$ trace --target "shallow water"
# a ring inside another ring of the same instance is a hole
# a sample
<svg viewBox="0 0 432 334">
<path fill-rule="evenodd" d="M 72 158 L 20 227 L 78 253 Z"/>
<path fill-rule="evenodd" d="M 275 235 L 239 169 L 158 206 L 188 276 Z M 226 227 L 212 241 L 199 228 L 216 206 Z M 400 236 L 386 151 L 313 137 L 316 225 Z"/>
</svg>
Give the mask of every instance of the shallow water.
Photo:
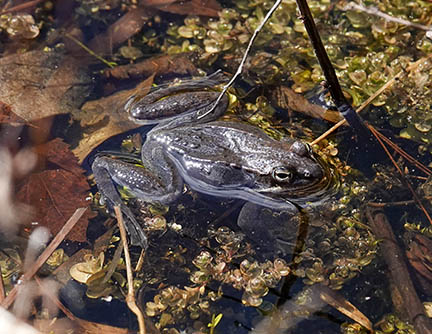
<svg viewBox="0 0 432 334">
<path fill-rule="evenodd" d="M 430 300 L 430 284 L 429 255 L 419 256 L 416 235 L 423 233 L 427 239 L 431 235 L 427 218 L 411 203 L 412 197 L 381 149 L 366 144 L 347 128 L 342 128 L 314 148 L 340 178 L 338 191 L 318 205 L 304 205 L 303 214 L 261 210 L 247 216 L 250 226 L 242 229 L 236 224 L 244 201 L 198 194 L 186 187 L 182 196 L 163 213 L 167 223 L 164 229 L 149 232 L 150 245 L 143 268 L 136 276 L 142 285 L 137 295 L 143 310 L 163 333 L 208 333 L 212 315 L 223 314 L 213 333 L 250 333 L 270 319 L 274 326 L 261 331 L 276 333 L 349 333 L 362 333 L 341 328 L 341 323 L 355 323 L 317 297 L 321 293 L 320 284 L 332 288 L 354 305 L 380 329 L 385 327 L 381 321 L 387 314 L 399 312 L 392 304 L 388 270 L 364 212 L 366 202 L 408 202 L 384 208 L 403 253 L 408 253 L 420 274 L 409 266 L 411 276 L 422 302 Z M 40 85 L 55 88 L 68 87 L 62 96 L 48 95 L 54 103 L 40 101 L 28 93 L 43 116 L 55 115 L 48 110 L 61 108 L 62 116 L 56 116 L 48 138 L 60 137 L 72 145 L 72 151 L 84 162 L 83 167 L 89 171 L 87 159 L 91 160 L 95 150 L 108 150 L 138 153 L 140 143 L 122 142 L 127 133 L 140 132 L 144 139 L 148 127 L 137 129 L 124 112 L 123 106 L 133 91 L 127 91 L 154 73 L 154 83 L 163 85 L 172 82 L 174 78 L 195 76 L 200 70 L 211 73 L 220 68 L 233 74 L 250 32 L 270 4 L 242 1 L 237 3 L 224 1 L 221 6 L 233 9 L 213 18 L 180 15 L 168 5 L 159 10 L 146 10 L 149 19 L 142 24 L 143 30 L 108 51 L 98 45 L 97 40 L 125 11 L 114 5 L 112 11 L 99 8 L 92 15 L 85 2 L 76 4 L 69 17 L 83 33 L 83 42 L 98 53 L 120 65 L 139 62 L 156 55 L 201 49 L 200 55 L 187 54 L 186 60 L 168 60 L 169 68 L 159 73 L 162 63 L 149 70 L 130 71 L 127 79 L 118 75 L 100 73 L 108 67 L 72 43 L 70 38 L 56 38 L 54 44 L 47 43 L 48 32 L 43 29 L 37 43 L 51 46 L 53 67 L 71 73 L 78 69 L 80 74 L 66 79 L 79 82 L 72 88 L 64 82 L 42 81 Z M 232 94 L 238 101 L 232 104 L 227 118 L 246 121 L 260 127 L 275 138 L 300 138 L 310 142 L 331 126 L 329 122 L 289 110 L 274 95 L 281 84 L 301 93 L 314 90 L 314 101 L 318 100 L 316 90 L 321 78 L 315 58 L 296 16 L 294 2 L 286 1 L 270 26 L 264 30 L 256 45 L 241 79 L 236 84 Z M 357 106 L 410 62 L 427 56 L 429 42 L 423 32 L 343 9 L 342 3 L 323 2 L 310 2 L 342 84 Z M 383 129 L 383 133 L 424 164 L 430 164 L 430 109 L 426 107 L 430 98 L 429 85 L 431 72 L 428 63 L 398 82 L 393 90 L 380 96 L 364 115 L 370 124 Z M 135 319 L 120 300 L 110 302 L 86 297 L 87 285 L 70 281 L 60 294 L 67 306 L 78 316 L 115 326 L 136 328 Z M 428 181 L 419 171 L 404 163 L 403 169 L 421 197 L 432 195 Z M 143 220 L 162 213 L 141 209 L 141 203 L 131 200 L 130 205 L 146 227 L 151 226 Z M 2 102 L 12 106 L 13 111 L 22 110 L 5 86 L 0 86 Z M 420 20 L 420 6 L 429 13 L 431 6 L 427 4 L 413 4 L 410 10 L 397 12 Z M 88 235 L 92 241 L 100 235 L 99 224 L 104 218 L 100 216 L 92 220 Z M 57 26 L 64 27 L 61 20 L 66 14 L 60 3 L 54 11 L 43 9 L 58 19 Z M 19 140 L 32 146 L 32 126 L 27 126 Z M 209 15 L 205 6 L 194 8 L 190 11 L 198 15 Z M 35 66 L 35 81 L 54 75 L 38 73 L 40 66 Z M 25 110 L 20 116 L 31 120 L 39 118 Z M 153 83 L 143 83 L 137 92 L 143 94 Z M 398 4 L 389 1 L 381 5 L 389 11 Z M 132 260 L 138 260 L 139 249 L 132 248 Z M 431 254 L 432 249 L 422 245 L 422 254 Z M 400 317 L 407 321 L 402 302 Z M 14 48 L 6 42 L 5 48 L 10 54 Z M 409 47 L 393 39 L 402 37 Z M 98 100 L 83 107 L 83 101 Z M 106 251 L 107 258 L 113 257 L 113 251 Z M 37 48 L 24 43 L 29 51 Z M 112 295 L 121 296 L 118 287 Z M 136 60 L 129 53 L 138 51 Z M 425 201 L 426 210 L 430 210 L 430 202 Z M 389 333 L 402 333 L 397 328 Z M 50 129 L 43 122 L 41 129 Z M 31 71 L 28 63 L 24 71 Z"/>
</svg>

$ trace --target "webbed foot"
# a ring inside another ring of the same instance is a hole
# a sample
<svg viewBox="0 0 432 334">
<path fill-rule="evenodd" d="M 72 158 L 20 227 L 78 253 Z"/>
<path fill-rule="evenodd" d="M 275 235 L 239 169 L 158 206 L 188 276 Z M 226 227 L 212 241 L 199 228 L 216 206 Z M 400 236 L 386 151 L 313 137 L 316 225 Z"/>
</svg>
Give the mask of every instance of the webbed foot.
<svg viewBox="0 0 432 334">
<path fill-rule="evenodd" d="M 125 227 L 130 237 L 130 241 L 132 245 L 137 246 L 141 246 L 144 251 L 148 248 L 148 241 L 147 237 L 142 228 L 129 208 L 123 204 L 120 205 L 121 210 L 124 215 L 125 219 Z"/>
</svg>

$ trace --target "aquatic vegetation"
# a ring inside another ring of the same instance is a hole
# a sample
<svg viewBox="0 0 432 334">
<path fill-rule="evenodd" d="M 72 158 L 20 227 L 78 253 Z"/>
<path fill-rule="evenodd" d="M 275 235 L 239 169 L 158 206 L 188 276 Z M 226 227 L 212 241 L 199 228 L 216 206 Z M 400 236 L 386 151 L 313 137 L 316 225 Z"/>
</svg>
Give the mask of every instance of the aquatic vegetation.
<svg viewBox="0 0 432 334">
<path fill-rule="evenodd" d="M 75 8 L 75 12 L 81 24 L 90 26 L 96 22 L 101 23 L 107 23 L 111 22 L 116 19 L 115 17 L 119 11 L 125 11 L 129 8 L 133 6 L 133 1 L 113 0 L 80 0 L 77 7 Z"/>
<path fill-rule="evenodd" d="M 0 16 L 0 29 L 6 32 L 10 39 L 16 39 L 29 39 L 28 40 L 36 38 L 39 34 L 40 30 L 34 19 L 32 15 L 26 14 L 18 14 L 14 15 L 10 14 L 4 14 Z"/>
<path fill-rule="evenodd" d="M 400 71 L 406 71 L 409 64 L 420 57 L 428 55 L 432 47 L 432 42 L 425 33 L 363 12 L 345 8 L 345 2 L 340 3 L 330 10 L 330 1 L 311 1 L 310 6 L 316 18 L 324 27 L 321 31 L 321 36 L 331 59 L 335 65 L 338 76 L 345 93 L 350 97 L 354 106 L 358 106 Z M 248 61 L 246 77 L 270 84 L 283 80 L 293 82 L 292 88 L 298 92 L 306 92 L 314 87 L 324 79 L 317 63 L 301 22 L 296 15 L 295 1 L 284 1 L 260 35 L 254 48 L 255 52 Z M 229 70 L 236 66 L 245 47 L 252 32 L 270 5 L 267 1 L 235 1 L 235 8 L 225 8 L 219 15 L 219 19 L 204 20 L 199 17 L 186 17 L 182 25 L 172 24 L 161 50 L 169 53 L 195 51 L 199 52 L 201 63 L 206 66 L 215 62 Z M 392 125 L 402 129 L 400 135 L 423 143 L 430 148 L 432 120 L 430 109 L 431 101 L 430 61 L 426 60 L 422 66 L 408 74 L 407 78 L 393 85 L 392 89 L 374 99 L 372 106 L 384 108 Z M 378 7 L 381 11 L 418 24 L 429 24 L 427 19 L 432 13 L 432 6 L 423 2 L 413 2 L 408 6 L 399 6 L 399 1 L 380 2 Z M 376 108 L 370 108 L 367 118 L 375 122 L 381 122 L 382 112 Z M 337 17 L 338 26 L 337 32 L 326 28 Z M 407 52 L 406 45 L 414 45 L 413 52 Z M 377 5 L 368 1 L 365 5 Z M 367 45 L 364 49 L 358 45 Z"/>
<path fill-rule="evenodd" d="M 423 31 L 351 8 L 346 0 L 334 4 L 327 0 L 314 0 L 309 4 L 319 26 L 320 32 L 327 51 L 335 67 L 344 92 L 350 97 L 353 105 L 358 106 L 398 73 L 407 70 L 409 65 L 416 60 L 429 54 L 432 49 L 432 41 Z M 224 8 L 213 18 L 193 15 L 171 18 L 167 25 L 166 34 L 158 33 L 156 27 L 160 24 L 161 16 L 154 17 L 147 27 L 131 41 L 132 45 L 122 46 L 114 56 L 125 60 L 136 59 L 149 52 L 163 52 L 167 53 L 194 52 L 201 67 L 205 69 L 214 64 L 231 72 L 236 67 L 253 31 L 272 4 L 263 0 L 249 1 L 236 1 Z M 244 78 L 251 81 L 269 84 L 288 82 L 296 92 L 307 92 L 323 81 L 323 76 L 301 21 L 297 16 L 295 0 L 285 0 L 259 35 L 247 64 Z M 421 151 L 431 150 L 432 118 L 430 111 L 431 99 L 431 70 L 427 60 L 425 64 L 410 72 L 400 81 L 395 83 L 392 88 L 375 98 L 365 117 L 371 121 L 380 123 L 387 118 L 394 127 L 401 128 L 400 135 L 422 143 Z M 429 25 L 428 18 L 432 13 L 432 5 L 424 1 L 410 2 L 409 6 L 401 6 L 398 0 L 378 2 L 366 1 L 363 6 L 377 6 L 377 10 L 420 25 Z M 82 0 L 76 11 L 78 16 L 88 23 L 99 20 L 98 15 L 104 16 L 103 23 L 108 25 L 107 13 L 114 16 L 118 11 L 123 12 L 137 5 L 132 1 L 116 1 Z M 332 29 L 336 21 L 338 29 Z"/>
<path fill-rule="evenodd" d="M 240 55 L 243 53 L 253 31 L 258 25 L 272 4 L 266 1 L 235 1 L 235 8 L 226 8 L 221 11 L 218 19 L 203 20 L 199 17 L 186 17 L 182 25 L 172 24 L 168 32 L 168 36 L 162 46 L 162 50 L 172 53 L 191 51 L 199 51 L 201 63 L 208 65 L 218 60 L 222 61 L 222 66 L 233 69 L 240 59 Z M 288 77 L 290 72 L 295 70 L 293 65 L 297 64 L 299 60 L 315 62 L 307 40 L 305 39 L 301 21 L 296 17 L 296 1 L 289 0 L 282 3 L 279 9 L 277 9 L 269 23 L 259 35 L 255 47 L 259 48 L 271 44 L 276 51 L 275 55 L 265 51 L 258 51 L 251 58 L 247 67 L 251 72 L 258 74 L 261 80 L 265 82 L 271 82 L 284 76 Z M 324 13 L 330 2 L 319 3 L 314 1 L 313 10 L 318 13 Z M 302 57 L 309 52 L 311 57 Z M 303 70 L 296 70 L 300 73 Z"/>
<path fill-rule="evenodd" d="M 90 254 L 86 254 L 84 257 L 84 262 L 74 264 L 71 268 L 70 271 L 71 276 L 76 280 L 81 283 L 87 283 L 90 278 L 95 274 L 101 272 L 104 266 L 104 253 L 101 252 L 98 257 L 94 257 L 94 256 Z"/>
<path fill-rule="evenodd" d="M 51 269 L 55 269 L 56 268 L 67 261 L 69 258 L 67 254 L 65 254 L 64 249 L 60 248 L 58 249 L 56 249 L 51 255 L 46 262 L 46 263 Z"/>
<path fill-rule="evenodd" d="M 366 188 L 348 177 L 356 173 L 345 170 L 346 176 L 342 183 L 343 200 L 330 201 L 329 206 L 324 209 L 320 207 L 323 212 L 333 212 L 328 216 L 319 215 L 311 220 L 310 232 L 305 241 L 304 249 L 288 264 L 282 257 L 260 261 L 255 259 L 256 255 L 254 249 L 241 232 L 236 232 L 225 226 L 208 230 L 208 237 L 202 238 L 201 244 L 217 244 L 210 250 L 202 250 L 192 260 L 195 269 L 190 269 L 186 249 L 182 255 L 174 256 L 176 263 L 186 267 L 192 285 L 187 285 L 182 288 L 175 286 L 168 286 L 158 291 L 153 301 L 145 303 L 147 316 L 157 317 L 160 327 L 163 313 L 173 323 L 178 319 L 184 319 L 186 312 L 192 320 L 211 312 L 211 304 L 222 296 L 227 286 L 242 291 L 242 304 L 257 307 L 263 304 L 263 297 L 267 295 L 270 288 L 276 287 L 284 276 L 293 275 L 300 277 L 308 285 L 319 283 L 325 284 L 334 289 L 340 289 L 347 282 L 354 277 L 375 258 L 377 242 L 373 235 L 365 225 L 361 223 L 359 210 L 355 208 L 367 194 Z M 215 282 L 222 282 L 216 293 L 214 292 Z M 295 217 L 290 224 L 296 225 Z M 333 213 L 337 218 L 333 223 Z"/>
<path fill-rule="evenodd" d="M 121 271 L 125 267 L 122 259 L 115 267 L 113 272 L 110 272 L 112 265 L 111 261 L 105 262 L 105 253 L 101 251 L 97 257 L 92 254 L 88 254 L 84 255 L 83 262 L 76 263 L 69 269 L 69 273 L 72 278 L 79 282 L 87 285 L 86 295 L 90 298 L 100 298 L 109 296 L 122 297 L 121 289 L 125 287 L 126 283 L 126 280 Z M 135 283 L 139 285 L 137 280 Z"/>
<path fill-rule="evenodd" d="M 307 285 L 324 284 L 334 289 L 340 289 L 375 258 L 377 240 L 361 220 L 359 207 L 368 197 L 370 190 L 356 172 L 337 158 L 339 149 L 336 143 L 325 141 L 313 149 L 338 172 L 340 194 L 317 208 L 311 207 L 307 212 L 310 216 L 310 230 L 302 249 L 291 259 L 282 252 L 263 260 L 264 255 L 255 253 L 254 248 L 242 233 L 227 227 L 210 228 L 207 235 L 195 240 L 195 247 L 176 245 L 167 250 L 162 249 L 165 234 L 177 234 L 179 239 L 183 236 L 182 224 L 164 217 L 169 207 L 145 209 L 138 215 L 150 237 L 160 236 L 153 252 L 164 261 L 172 264 L 187 277 L 188 281 L 174 284 L 157 272 L 140 272 L 140 279 L 155 286 L 153 295 L 145 301 L 147 315 L 157 320 L 157 327 L 168 333 L 176 333 L 175 324 L 186 318 L 203 322 L 199 330 L 204 331 L 211 315 L 215 315 L 212 305 L 229 289 L 237 290 L 243 305 L 261 307 L 266 296 L 288 275 L 298 276 Z M 345 1 L 336 4 L 325 1 L 311 1 L 311 6 L 323 31 L 323 38 L 330 56 L 335 63 L 345 91 L 351 98 L 354 105 L 359 105 L 399 71 L 406 71 L 412 61 L 431 52 L 432 44 L 425 34 L 357 11 L 344 9 Z M 146 54 L 148 49 L 173 53 L 188 51 L 195 52 L 203 69 L 208 69 L 211 64 L 231 71 L 238 62 L 253 31 L 271 4 L 264 0 L 245 1 L 241 0 L 222 10 L 218 17 L 209 19 L 197 16 L 171 17 L 167 35 L 160 35 L 152 28 L 147 29 L 113 52 L 115 58 L 133 62 Z M 246 82 L 273 84 L 283 81 L 297 92 L 306 92 L 323 80 L 301 21 L 296 14 L 295 0 L 286 0 L 260 35 L 244 76 Z M 423 152 L 428 149 L 432 124 L 430 115 L 430 65 L 428 61 L 387 92 L 376 99 L 367 117 L 370 121 L 381 122 L 384 110 L 388 112 L 388 118 L 393 126 L 403 129 L 401 135 L 424 143 Z M 82 263 L 76 264 L 70 272 L 79 281 L 88 285 L 87 296 L 97 298 L 112 294 L 120 296 L 119 290 L 126 285 L 121 272 L 113 272 L 111 280 L 105 282 L 109 264 L 105 262 L 105 253 L 98 256 L 87 256 Z M 81 0 L 75 11 L 85 27 L 95 21 L 102 25 L 114 21 L 118 13 L 134 7 L 134 1 L 119 1 Z M 274 128 L 275 109 L 267 96 L 253 97 L 254 101 L 247 101 L 244 109 L 250 115 L 249 122 L 262 128 L 274 138 L 283 139 L 288 133 L 295 134 L 295 130 Z M 386 1 L 380 4 L 381 10 L 424 24 L 431 10 L 429 5 L 421 6 L 417 2 L 401 7 L 398 1 Z M 374 183 L 386 191 L 397 189 L 400 185 L 386 174 L 378 173 Z M 391 320 L 381 324 L 382 332 L 392 332 L 403 325 Z M 343 333 L 362 333 L 362 329 L 354 325 L 347 325 Z M 294 236 L 301 221 L 293 216 L 292 223 Z M 57 254 L 51 261 L 56 264 L 61 262 L 62 254 Z M 178 207 L 169 209 L 188 213 L 189 207 Z M 160 18 L 156 15 L 148 25 L 159 24 Z M 307 303 L 308 299 L 305 293 L 297 302 Z M 416 45 L 412 55 L 405 45 Z M 5 19 L 4 32 L 13 24 Z M 430 194 L 429 186 L 423 186 L 424 194 Z M 327 28 L 333 26 L 336 21 L 339 29 Z"/>
<path fill-rule="evenodd" d="M 401 320 L 395 314 L 390 314 L 383 317 L 375 326 L 379 329 L 374 332 L 377 334 L 415 334 L 416 332 L 411 324 Z M 341 327 L 341 332 L 344 334 L 365 334 L 369 332 L 365 328 L 358 324 L 343 323 Z"/>
<path fill-rule="evenodd" d="M 4 248 L 0 254 L 0 259 L 1 273 L 4 285 L 6 292 L 10 291 L 13 287 L 20 275 L 20 272 L 22 268 L 22 260 L 20 254 L 16 249 L 10 248 Z"/>
<path fill-rule="evenodd" d="M 277 258 L 272 261 L 269 260 L 263 263 L 255 261 L 252 262 L 246 258 L 240 264 L 238 269 L 233 260 L 237 260 L 242 256 L 241 252 L 248 252 L 244 247 L 249 247 L 243 243 L 243 235 L 232 231 L 226 227 L 220 227 L 218 230 L 211 232 L 219 244 L 214 258 L 208 251 L 202 251 L 192 262 L 199 269 L 191 274 L 190 279 L 193 283 L 200 284 L 204 284 L 208 283 L 212 280 L 216 280 L 229 285 L 236 289 L 244 291 L 242 301 L 245 305 L 252 306 L 259 306 L 262 302 L 262 297 L 268 293 L 268 289 L 276 287 L 282 277 L 286 276 L 290 273 L 290 269 L 287 264 L 283 259 Z"/>
</svg>

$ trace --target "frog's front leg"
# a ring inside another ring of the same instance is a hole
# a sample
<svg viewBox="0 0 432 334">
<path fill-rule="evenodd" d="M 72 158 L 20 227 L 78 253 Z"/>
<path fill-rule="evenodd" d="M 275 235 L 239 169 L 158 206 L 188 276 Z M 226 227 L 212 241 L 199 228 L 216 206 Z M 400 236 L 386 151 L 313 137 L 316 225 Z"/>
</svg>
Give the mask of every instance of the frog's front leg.
<svg viewBox="0 0 432 334">
<path fill-rule="evenodd" d="M 103 156 L 97 156 L 93 163 L 92 168 L 96 183 L 101 194 L 107 201 L 110 208 L 118 204 L 126 218 L 126 227 L 133 245 L 139 245 L 147 249 L 147 238 L 142 228 L 129 208 L 123 202 L 117 190 L 115 184 L 126 187 L 136 196 L 146 201 L 159 201 L 165 203 L 172 200 L 181 190 L 174 191 L 170 188 L 174 185 L 165 186 L 157 176 L 153 175 L 149 169 L 127 163 L 123 161 Z M 182 184 L 176 183 L 176 188 L 182 188 Z"/>
<path fill-rule="evenodd" d="M 248 201 L 242 208 L 238 217 L 237 224 L 246 235 L 258 245 L 265 248 L 268 247 L 271 249 L 281 251 L 287 254 L 291 253 L 295 244 L 297 235 L 297 223 L 296 218 L 299 213 L 298 209 L 294 206 L 283 209 L 274 209 L 262 206 Z"/>
</svg>

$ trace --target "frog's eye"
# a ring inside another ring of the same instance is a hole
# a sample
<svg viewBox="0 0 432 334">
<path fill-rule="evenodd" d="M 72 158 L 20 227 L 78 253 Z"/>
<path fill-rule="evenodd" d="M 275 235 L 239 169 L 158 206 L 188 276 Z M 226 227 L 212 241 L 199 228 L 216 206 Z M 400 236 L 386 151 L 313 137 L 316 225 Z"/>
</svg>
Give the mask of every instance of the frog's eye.
<svg viewBox="0 0 432 334">
<path fill-rule="evenodd" d="M 294 174 L 288 168 L 284 167 L 276 167 L 272 172 L 272 177 L 276 182 L 283 183 L 290 183 L 292 180 L 294 176 Z"/>
</svg>

